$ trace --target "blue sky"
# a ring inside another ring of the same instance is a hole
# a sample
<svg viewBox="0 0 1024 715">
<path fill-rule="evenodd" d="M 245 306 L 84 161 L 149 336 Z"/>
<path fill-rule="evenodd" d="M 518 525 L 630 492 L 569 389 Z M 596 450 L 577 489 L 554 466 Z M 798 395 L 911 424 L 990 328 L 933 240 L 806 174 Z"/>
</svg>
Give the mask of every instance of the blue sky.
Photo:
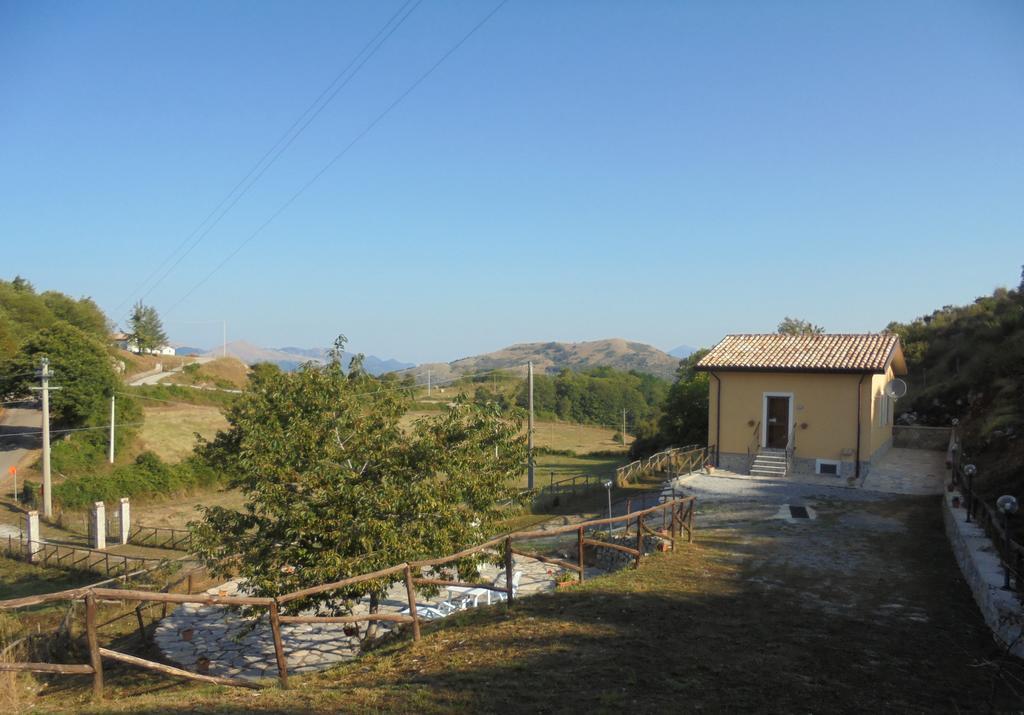
<svg viewBox="0 0 1024 715">
<path fill-rule="evenodd" d="M 662 347 L 713 344 L 723 333 L 771 331 L 784 315 L 802 316 L 835 331 L 869 331 L 1018 282 L 1024 249 L 1024 2 L 548 2 L 511 0 L 287 208 L 198 289 L 192 289 L 491 10 L 493 2 L 423 1 L 253 187 L 159 285 L 136 291 L 405 2 L 0 3 L 0 232 L 3 278 L 23 273 L 40 288 L 92 296 L 117 320 L 140 293 L 160 311 L 173 340 L 206 346 L 219 342 L 220 327 L 188 322 L 227 319 L 231 338 L 267 345 L 325 345 L 343 331 L 354 349 L 412 361 L 449 360 L 518 342 L 626 337 Z"/>
</svg>

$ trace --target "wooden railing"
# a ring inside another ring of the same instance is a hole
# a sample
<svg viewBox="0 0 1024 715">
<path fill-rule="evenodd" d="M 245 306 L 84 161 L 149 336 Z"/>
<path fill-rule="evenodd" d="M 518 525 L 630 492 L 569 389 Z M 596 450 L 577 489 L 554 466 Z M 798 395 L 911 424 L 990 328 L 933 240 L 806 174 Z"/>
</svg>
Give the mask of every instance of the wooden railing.
<svg viewBox="0 0 1024 715">
<path fill-rule="evenodd" d="M 670 448 L 643 459 L 637 460 L 616 470 L 616 482 L 620 485 L 624 485 L 634 482 L 641 476 L 661 472 L 669 472 L 674 475 L 687 474 L 704 467 L 707 460 L 708 451 L 706 447 L 695 445 Z"/>
<path fill-rule="evenodd" d="M 6 540 L 0 539 L 0 549 L 6 555 L 12 558 L 42 565 L 99 574 L 109 577 L 124 577 L 133 571 L 162 563 L 164 559 L 117 554 L 106 551 L 77 546 L 41 541 L 30 541 L 21 536 L 16 537 L 9 535 Z"/>
<path fill-rule="evenodd" d="M 186 529 L 180 529 L 165 527 L 152 527 L 139 524 L 132 527 L 129 532 L 128 543 L 172 550 L 188 550 L 191 543 L 191 532 Z"/>
<path fill-rule="evenodd" d="M 288 673 L 281 630 L 281 623 L 351 623 L 381 621 L 412 624 L 413 640 L 420 640 L 422 618 L 417 612 L 415 586 L 466 586 L 504 592 L 507 604 L 511 606 L 515 597 L 512 567 L 513 554 L 556 565 L 576 573 L 580 583 L 584 580 L 584 547 L 611 548 L 634 556 L 634 568 L 638 567 L 642 556 L 644 534 L 651 534 L 668 541 L 674 551 L 677 541 L 685 535 L 687 542 L 693 542 L 696 497 L 681 497 L 634 512 L 551 529 L 509 533 L 444 557 L 414 561 L 277 596 L 277 598 L 178 593 L 89 587 L 0 601 L 0 611 L 62 601 L 84 601 L 89 664 L 65 664 L 34 662 L 0 662 L 0 671 L 23 671 L 63 674 L 91 674 L 93 678 L 93 697 L 98 700 L 103 696 L 103 658 L 174 676 L 208 683 L 253 688 L 265 687 L 265 683 L 238 678 L 204 675 L 99 646 L 98 630 L 105 624 L 97 624 L 97 602 L 135 602 L 141 639 L 145 641 L 145 624 L 141 613 L 144 604 L 163 603 L 165 616 L 167 604 L 191 604 L 233 606 L 267 609 L 276 659 L 280 687 L 288 689 Z M 403 574 L 409 613 L 373 613 L 323 617 L 281 614 L 282 606 L 318 594 L 381 579 L 393 579 L 398 574 Z M 503 551 L 505 578 L 504 586 L 427 577 L 422 573 L 483 552 Z M 517 549 L 513 546 L 514 542 L 572 533 L 576 534 L 577 558 L 575 563 Z M 637 535 L 635 548 L 596 539 L 595 528 L 606 526 L 610 534 L 617 523 L 625 523 L 627 531 L 634 525 Z M 659 512 L 662 516 L 662 530 L 654 530 L 648 522 Z"/>
</svg>

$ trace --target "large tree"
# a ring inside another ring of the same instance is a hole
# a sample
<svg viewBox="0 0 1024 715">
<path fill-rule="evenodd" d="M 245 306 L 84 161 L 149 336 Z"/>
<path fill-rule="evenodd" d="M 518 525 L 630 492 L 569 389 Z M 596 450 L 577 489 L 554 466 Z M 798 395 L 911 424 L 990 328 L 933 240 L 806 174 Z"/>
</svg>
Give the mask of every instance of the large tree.
<svg viewBox="0 0 1024 715">
<path fill-rule="evenodd" d="M 271 370 L 254 371 L 248 387 L 228 412 L 229 427 L 201 450 L 206 459 L 229 475 L 230 485 L 245 492 L 246 503 L 241 511 L 210 507 L 193 527 L 199 552 L 219 575 L 237 571 L 256 595 L 275 595 L 334 581 L 410 560 L 451 553 L 489 538 L 514 497 L 525 459 L 521 422 L 498 415 L 494 407 L 457 399 L 444 414 L 419 420 L 405 429 L 399 424 L 411 402 L 410 390 L 377 380 L 358 369 L 342 370 L 339 349 L 328 365 L 307 364 L 292 374 Z M 289 604 L 294 609 L 314 608 L 323 613 L 344 613 L 362 596 L 370 594 L 372 611 L 391 582 L 387 580 L 320 594 Z"/>
<path fill-rule="evenodd" d="M 168 340 L 157 311 L 154 307 L 145 305 L 140 301 L 134 305 L 129 322 L 129 340 L 136 345 L 136 349 L 140 352 L 150 352 L 166 344 Z"/>
<path fill-rule="evenodd" d="M 118 388 L 119 381 L 105 347 L 98 339 L 63 321 L 59 321 L 51 327 L 39 331 L 27 339 L 19 348 L 15 356 L 5 362 L 0 370 L 0 377 L 7 377 L 0 385 L 0 394 L 27 394 L 30 387 L 39 385 L 39 380 L 33 376 L 39 371 L 42 356 L 48 357 L 53 378 L 50 383 L 61 388 L 50 393 L 51 417 L 54 423 L 67 426 L 78 426 L 88 423 L 102 424 L 107 418 L 110 395 Z"/>
<path fill-rule="evenodd" d="M 785 335 L 812 335 L 823 334 L 826 328 L 814 324 L 809 321 L 804 320 L 787 316 L 779 324 L 777 328 L 777 333 Z"/>
</svg>

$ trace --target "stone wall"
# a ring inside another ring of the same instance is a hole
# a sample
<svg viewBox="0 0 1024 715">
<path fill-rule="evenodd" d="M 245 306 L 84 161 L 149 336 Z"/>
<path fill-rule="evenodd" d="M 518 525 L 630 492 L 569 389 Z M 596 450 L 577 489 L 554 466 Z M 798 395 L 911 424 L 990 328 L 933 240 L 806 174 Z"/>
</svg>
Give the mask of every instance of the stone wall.
<svg viewBox="0 0 1024 715">
<path fill-rule="evenodd" d="M 905 448 L 942 451 L 947 451 L 950 437 L 950 428 L 946 427 L 912 426 L 906 425 L 894 425 L 893 430 L 893 446 L 900 448 Z"/>
<path fill-rule="evenodd" d="M 946 531 L 958 564 L 984 618 L 997 640 L 1005 647 L 1009 646 L 1013 655 L 1024 658 L 1024 610 L 1015 592 L 1003 590 L 1004 572 L 998 555 L 983 529 L 975 523 L 965 523 L 966 511 L 962 508 L 953 509 L 952 497 L 961 497 L 957 492 L 945 494 L 942 505 Z"/>
<path fill-rule="evenodd" d="M 719 453 L 718 468 L 738 474 L 747 474 L 749 470 L 750 462 L 751 457 L 744 453 Z"/>
<path fill-rule="evenodd" d="M 597 567 L 605 571 L 610 572 L 633 566 L 634 556 L 614 549 L 586 545 L 584 551 L 584 561 L 585 565 Z M 635 549 L 637 540 L 635 532 L 629 535 L 616 535 L 609 537 L 605 535 L 597 536 L 593 538 Z M 646 533 L 643 538 L 643 554 L 647 554 L 657 551 L 660 543 L 671 544 L 669 540 L 654 536 Z"/>
</svg>

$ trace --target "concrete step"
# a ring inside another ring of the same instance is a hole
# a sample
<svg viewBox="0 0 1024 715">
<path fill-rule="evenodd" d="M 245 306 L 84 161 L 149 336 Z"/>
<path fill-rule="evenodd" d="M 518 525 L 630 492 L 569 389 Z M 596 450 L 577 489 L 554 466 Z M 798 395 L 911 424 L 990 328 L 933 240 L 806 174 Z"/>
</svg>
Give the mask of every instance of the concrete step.
<svg viewBox="0 0 1024 715">
<path fill-rule="evenodd" d="M 785 474 L 785 467 L 767 467 L 760 464 L 756 464 L 751 467 L 752 472 L 756 470 L 766 472 L 770 474 Z"/>
<path fill-rule="evenodd" d="M 787 476 L 786 471 L 776 471 L 760 470 L 753 467 L 750 471 L 750 475 L 753 476 L 779 478 Z"/>
<path fill-rule="evenodd" d="M 770 464 L 786 464 L 788 460 L 784 457 L 765 456 L 759 455 L 755 457 L 755 462 Z"/>
</svg>

